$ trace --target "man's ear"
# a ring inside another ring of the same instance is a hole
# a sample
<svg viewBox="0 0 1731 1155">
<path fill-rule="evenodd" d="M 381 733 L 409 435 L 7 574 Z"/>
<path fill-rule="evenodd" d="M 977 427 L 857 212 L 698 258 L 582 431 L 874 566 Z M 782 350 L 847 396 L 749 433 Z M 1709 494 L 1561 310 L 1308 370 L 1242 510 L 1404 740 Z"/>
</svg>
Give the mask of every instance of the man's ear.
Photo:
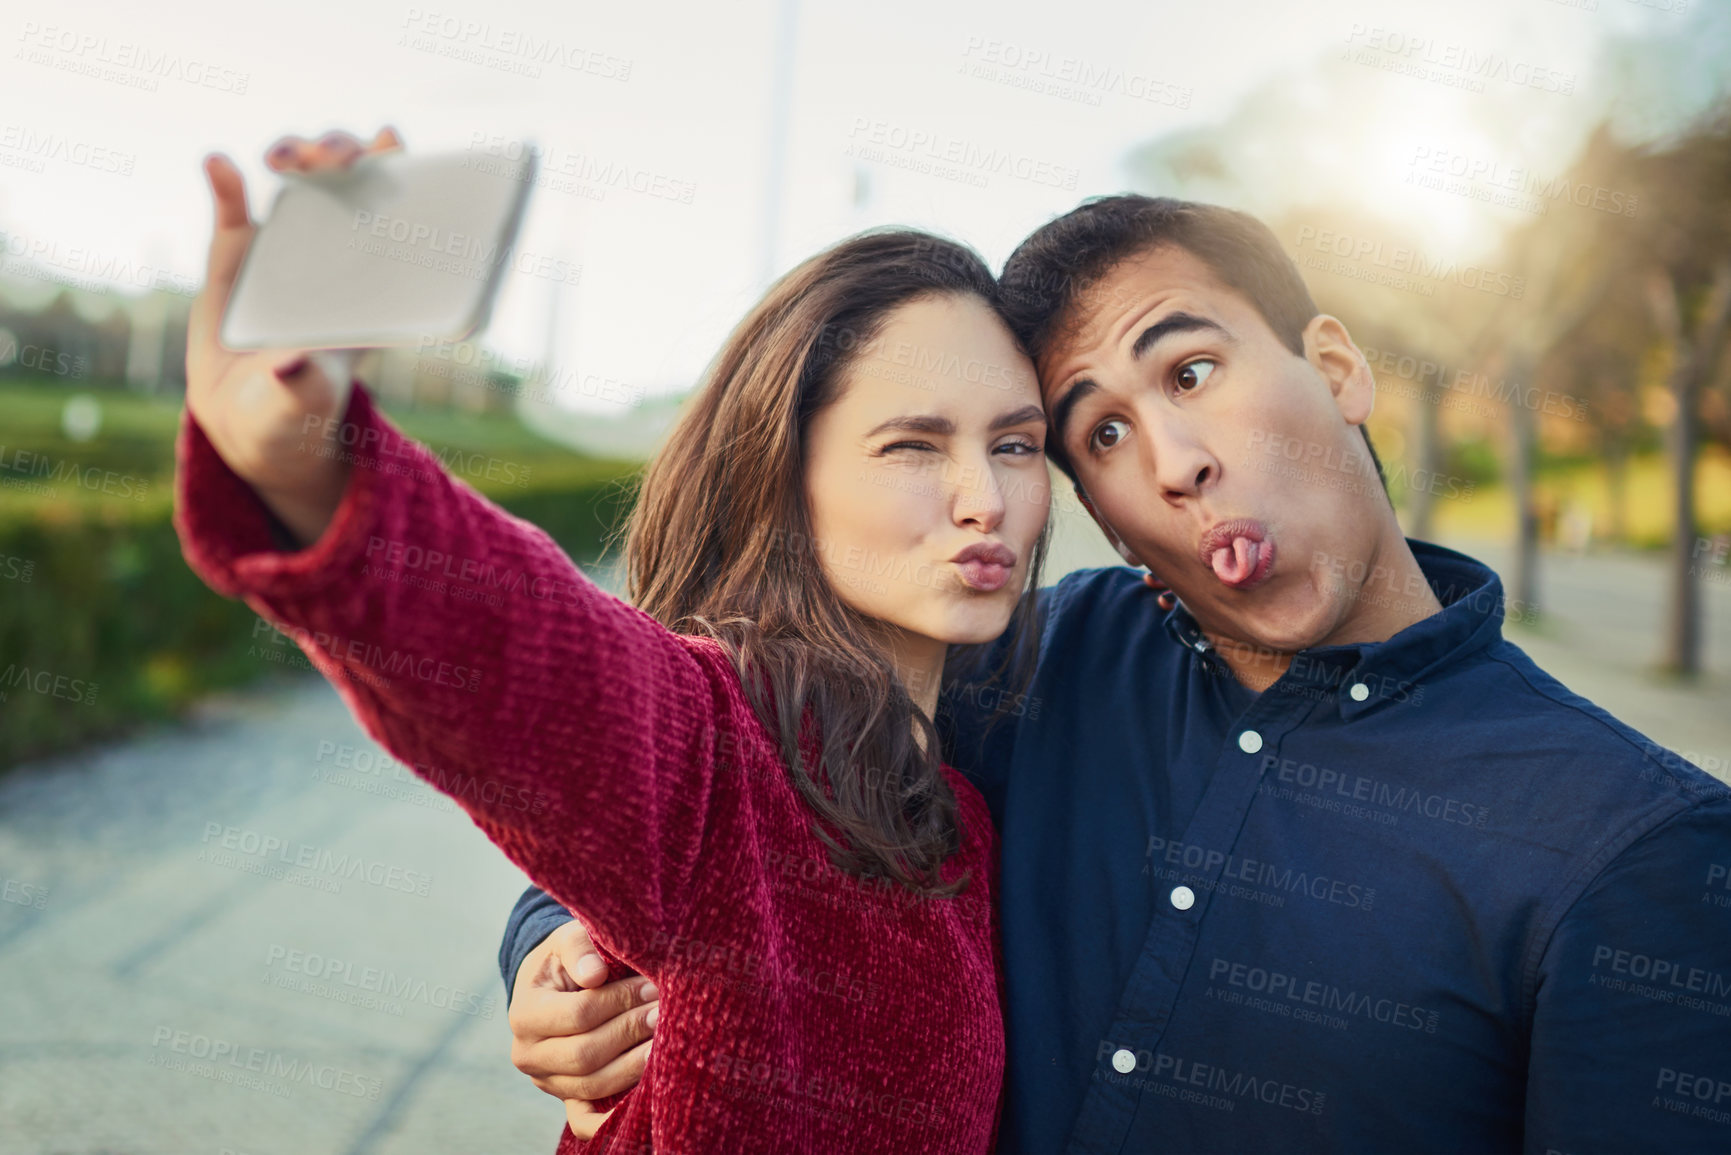
<svg viewBox="0 0 1731 1155">
<path fill-rule="evenodd" d="M 1342 322 L 1328 314 L 1317 314 L 1305 327 L 1303 335 L 1306 358 L 1328 386 L 1337 406 L 1348 424 L 1361 427 L 1371 414 L 1375 395 L 1375 379 L 1369 365 Z"/>
<path fill-rule="evenodd" d="M 1143 565 L 1107 522 L 1101 516 L 1088 496 L 1080 485 L 1076 484 L 1073 489 L 1079 501 L 1126 563 L 1132 566 L 1139 566 Z"/>
</svg>

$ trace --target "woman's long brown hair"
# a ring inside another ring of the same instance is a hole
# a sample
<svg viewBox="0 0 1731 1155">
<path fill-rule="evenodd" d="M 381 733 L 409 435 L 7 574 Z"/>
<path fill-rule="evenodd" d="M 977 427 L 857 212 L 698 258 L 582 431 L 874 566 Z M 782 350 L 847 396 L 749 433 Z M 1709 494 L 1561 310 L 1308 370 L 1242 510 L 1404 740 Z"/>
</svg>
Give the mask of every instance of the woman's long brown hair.
<svg viewBox="0 0 1731 1155">
<path fill-rule="evenodd" d="M 898 306 L 933 296 L 972 295 L 996 307 L 997 284 L 979 257 L 965 246 L 921 232 L 896 228 L 857 235 L 805 261 L 780 279 L 729 336 L 666 442 L 648 466 L 624 535 L 630 600 L 673 631 L 715 637 L 731 657 L 755 712 L 778 741 L 793 783 L 818 820 L 812 826 L 837 867 L 857 877 L 887 878 L 920 894 L 945 897 L 964 889 L 966 876 L 943 885 L 939 867 L 960 845 L 956 798 L 941 773 L 938 734 L 902 683 L 889 657 L 883 625 L 844 604 L 822 571 L 804 495 L 804 452 L 811 418 L 841 394 L 850 364 Z M 1004 658 L 984 679 L 1025 685 L 1037 639 L 1033 600 L 1050 528 L 1039 536 Z M 808 765 L 800 744 L 810 723 L 821 739 L 818 766 Z M 968 651 L 967 669 L 979 672 L 982 647 L 951 647 Z"/>
</svg>

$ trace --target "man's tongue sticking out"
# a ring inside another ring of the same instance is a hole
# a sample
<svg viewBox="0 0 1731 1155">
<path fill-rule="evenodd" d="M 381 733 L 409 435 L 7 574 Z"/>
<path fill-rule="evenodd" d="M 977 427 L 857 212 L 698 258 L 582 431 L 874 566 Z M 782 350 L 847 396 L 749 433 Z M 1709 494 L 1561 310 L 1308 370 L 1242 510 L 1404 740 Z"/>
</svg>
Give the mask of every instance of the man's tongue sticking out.
<svg viewBox="0 0 1731 1155">
<path fill-rule="evenodd" d="M 1255 571 L 1260 554 L 1260 543 L 1242 535 L 1235 535 L 1229 543 L 1214 550 L 1211 557 L 1212 568 L 1217 578 L 1224 583 L 1234 585 L 1241 583 Z"/>
</svg>

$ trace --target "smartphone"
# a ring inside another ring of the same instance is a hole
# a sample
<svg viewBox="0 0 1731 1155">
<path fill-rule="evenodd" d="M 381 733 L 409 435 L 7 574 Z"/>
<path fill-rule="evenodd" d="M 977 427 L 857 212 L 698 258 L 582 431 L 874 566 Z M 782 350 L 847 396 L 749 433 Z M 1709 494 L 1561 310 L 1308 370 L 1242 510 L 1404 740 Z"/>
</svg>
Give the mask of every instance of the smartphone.
<svg viewBox="0 0 1731 1155">
<path fill-rule="evenodd" d="M 531 143 L 515 159 L 464 152 L 420 155 L 397 151 L 362 156 L 346 169 L 309 174 L 288 174 L 248 250 L 230 296 L 219 333 L 221 343 L 231 349 L 392 347 L 466 338 L 485 325 L 509 262 L 538 166 L 538 151 Z"/>
</svg>

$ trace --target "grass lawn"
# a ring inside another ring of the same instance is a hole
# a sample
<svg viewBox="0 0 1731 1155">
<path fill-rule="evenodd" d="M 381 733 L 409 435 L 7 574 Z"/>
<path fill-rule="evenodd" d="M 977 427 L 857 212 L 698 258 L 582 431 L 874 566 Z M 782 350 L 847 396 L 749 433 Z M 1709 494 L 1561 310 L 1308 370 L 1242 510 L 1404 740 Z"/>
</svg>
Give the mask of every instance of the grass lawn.
<svg viewBox="0 0 1731 1155">
<path fill-rule="evenodd" d="M 173 716 L 204 693 L 279 671 L 289 650 L 258 645 L 260 622 L 249 608 L 209 591 L 186 566 L 169 520 L 173 497 L 173 448 L 182 410 L 179 399 L 90 390 L 103 411 L 99 431 L 87 441 L 73 441 L 61 428 L 67 390 L 55 385 L 0 380 L 0 768 Z M 385 406 L 394 422 L 430 449 L 449 470 L 510 512 L 541 526 L 580 564 L 601 557 L 607 533 L 628 505 L 637 465 L 586 458 L 535 434 L 510 415 L 404 411 Z"/>
<path fill-rule="evenodd" d="M 123 391 L 88 390 L 101 406 L 101 425 L 95 437 L 79 443 L 62 432 L 62 411 L 71 391 L 60 385 L 0 378 L 0 462 L 13 463 L 19 450 L 30 454 L 39 478 L 43 468 L 55 475 L 46 495 L 31 487 L 32 467 L 0 469 L 0 522 L 24 518 L 49 522 L 94 515 L 113 522 L 160 515 L 172 500 L 173 445 L 182 410 L 179 397 L 150 397 Z M 427 445 L 456 474 L 490 496 L 503 499 L 530 490 L 580 481 L 599 472 L 612 475 L 631 468 L 630 463 L 600 462 L 541 437 L 511 415 L 412 410 L 386 402 L 381 407 L 403 431 Z M 72 470 L 87 478 L 87 485 L 64 480 Z M 86 473 L 93 468 L 114 474 L 104 493 L 104 472 Z"/>
<path fill-rule="evenodd" d="M 1625 513 L 1629 544 L 1643 548 L 1660 548 L 1671 540 L 1674 526 L 1670 465 L 1662 455 L 1653 454 L 1631 459 L 1627 472 Z M 1436 535 L 1449 538 L 1511 540 L 1515 534 L 1516 512 L 1512 495 L 1506 486 L 1499 484 L 1475 489 L 1470 498 L 1439 500 L 1435 510 Z M 1542 498 L 1548 496 L 1564 511 L 1577 502 L 1592 513 L 1594 539 L 1604 540 L 1610 532 L 1612 504 L 1605 470 L 1596 463 L 1548 472 L 1537 484 Z M 1708 535 L 1731 531 L 1731 454 L 1716 446 L 1704 449 L 1696 467 L 1697 515 L 1701 532 Z"/>
</svg>

